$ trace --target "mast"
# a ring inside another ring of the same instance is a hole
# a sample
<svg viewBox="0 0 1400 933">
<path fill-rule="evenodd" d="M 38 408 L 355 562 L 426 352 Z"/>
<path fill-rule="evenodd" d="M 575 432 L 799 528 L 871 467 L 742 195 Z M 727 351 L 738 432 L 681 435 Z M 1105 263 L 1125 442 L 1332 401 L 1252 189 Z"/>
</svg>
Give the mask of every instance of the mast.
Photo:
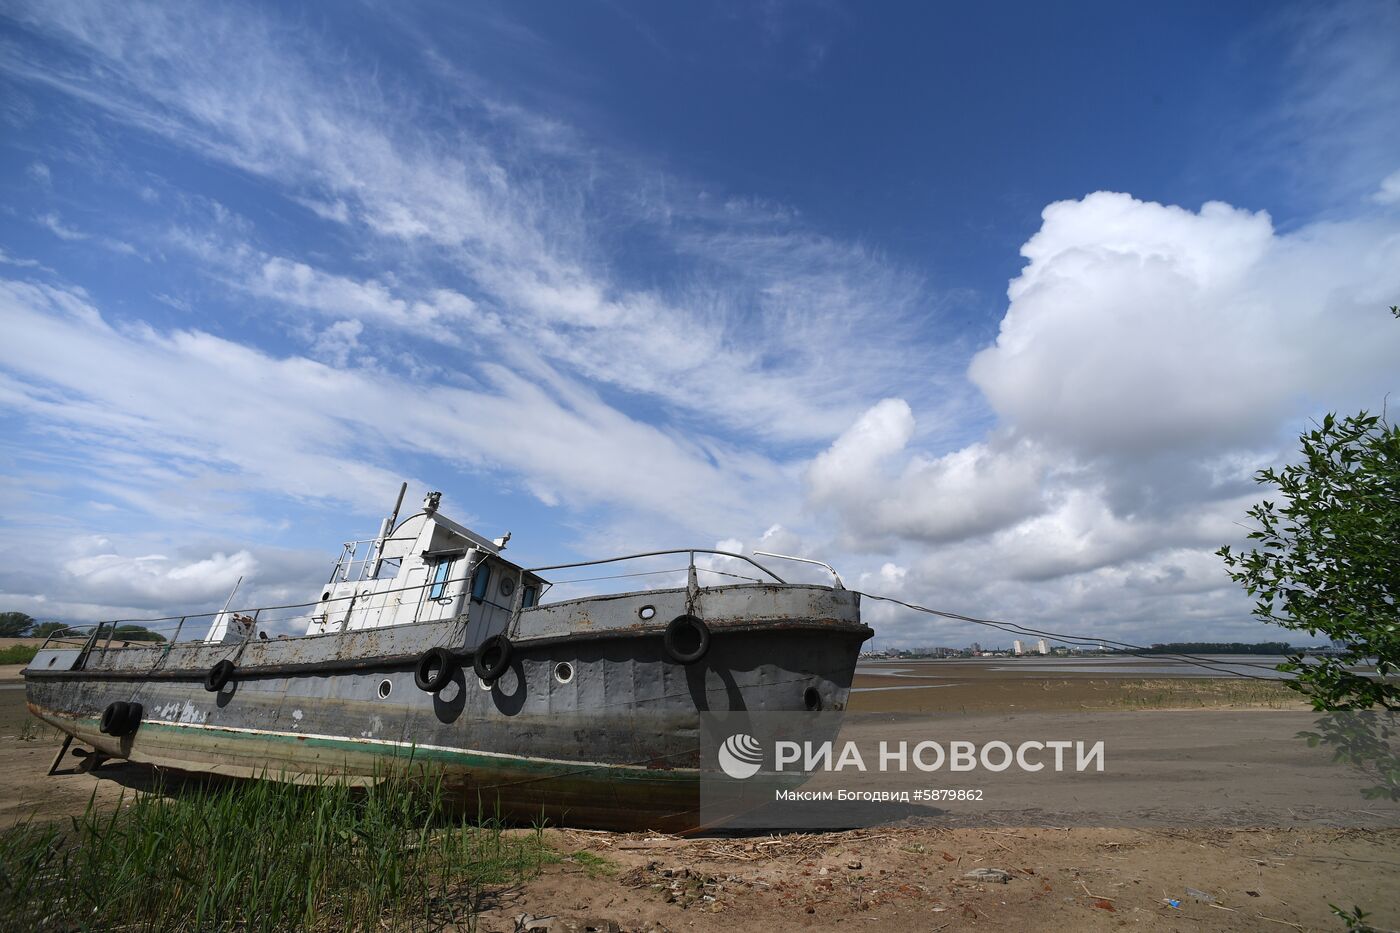
<svg viewBox="0 0 1400 933">
<path fill-rule="evenodd" d="M 369 579 L 376 579 L 383 561 L 382 555 L 384 546 L 396 523 L 406 491 L 408 485 L 405 480 L 401 485 L 393 511 L 382 523 L 380 532 L 375 545 L 375 558 L 372 571 Z"/>
</svg>

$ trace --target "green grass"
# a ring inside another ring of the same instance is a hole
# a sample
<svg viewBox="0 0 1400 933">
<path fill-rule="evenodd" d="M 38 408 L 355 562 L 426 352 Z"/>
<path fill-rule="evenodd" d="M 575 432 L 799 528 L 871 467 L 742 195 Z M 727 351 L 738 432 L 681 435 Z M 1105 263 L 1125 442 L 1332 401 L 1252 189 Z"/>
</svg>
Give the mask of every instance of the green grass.
<svg viewBox="0 0 1400 933">
<path fill-rule="evenodd" d="M 615 874 L 618 866 L 612 861 L 603 856 L 584 850 L 577 850 L 563 859 L 572 862 L 582 867 L 591 878 L 603 877 Z"/>
<path fill-rule="evenodd" d="M 27 664 L 33 660 L 38 650 L 38 646 L 17 645 L 0 648 L 0 665 Z"/>
<path fill-rule="evenodd" d="M 353 788 L 339 782 L 304 788 L 276 781 L 241 782 L 222 788 L 196 788 L 170 800 L 154 793 L 130 798 L 105 813 L 90 803 L 84 815 L 66 824 L 21 824 L 0 834 L 0 915 L 11 930 L 299 930 L 436 929 L 448 924 L 467 924 L 488 887 L 522 881 L 553 860 L 539 833 L 504 833 L 499 825 L 449 817 L 440 780 L 391 777 L 370 788 Z"/>
</svg>

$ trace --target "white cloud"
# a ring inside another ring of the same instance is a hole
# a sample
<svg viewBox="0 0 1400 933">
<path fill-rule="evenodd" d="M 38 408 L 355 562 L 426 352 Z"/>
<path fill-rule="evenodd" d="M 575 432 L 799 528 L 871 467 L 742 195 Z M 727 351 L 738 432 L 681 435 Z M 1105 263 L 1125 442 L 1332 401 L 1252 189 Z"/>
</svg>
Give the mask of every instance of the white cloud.
<svg viewBox="0 0 1400 933">
<path fill-rule="evenodd" d="M 243 12 L 57 3 L 29 9 L 28 25 L 68 53 L 2 63 L 24 80 L 43 82 L 188 149 L 270 180 L 292 200 L 422 266 L 468 276 L 512 326 L 511 338 L 589 380 L 657 398 L 689 418 L 781 442 L 827 440 L 833 425 L 856 415 L 867 393 L 929 393 L 946 388 L 938 377 L 911 380 L 899 362 L 922 300 L 920 284 L 860 249 L 812 235 L 772 209 L 730 205 L 711 217 L 692 188 L 672 178 L 639 194 L 632 165 L 611 177 L 586 144 L 566 145 L 568 134 L 548 133 L 548 173 L 538 170 L 539 152 L 489 148 L 485 135 L 439 136 L 412 122 L 422 107 L 369 80 L 347 89 L 338 78 L 340 52 L 299 31 L 293 43 L 275 21 Z M 275 258 L 239 283 L 338 317 L 361 314 L 387 324 L 443 311 L 439 302 L 403 305 L 385 275 L 330 277 L 293 258 Z M 625 207 L 666 248 L 701 258 L 708 272 L 664 292 L 630 285 L 615 273 L 598 246 L 616 226 L 615 208 L 594 219 L 585 207 L 594 198 Z M 497 119 L 500 101 L 479 102 L 488 124 Z M 953 346 L 930 355 L 928 372 L 938 372 L 936 358 L 957 354 Z M 471 121 L 474 98 L 453 118 Z M 680 193 L 658 203 L 653 194 L 663 189 Z"/>
<path fill-rule="evenodd" d="M 36 217 L 38 222 L 56 236 L 67 242 L 78 242 L 92 240 L 103 248 L 116 253 L 131 256 L 138 255 L 135 247 L 125 241 L 105 236 L 93 237 L 93 235 L 65 224 L 56 213 L 50 212 Z"/>
<path fill-rule="evenodd" d="M 296 604 L 314 600 L 329 565 L 329 553 L 265 547 L 230 547 L 227 542 L 187 542 L 163 552 L 145 551 L 157 538 L 148 532 L 124 532 L 117 543 L 103 536 L 32 524 L 33 516 L 15 516 L 12 510 L 9 515 L 26 520 L 32 530 L 24 536 L 0 539 L 0 603 L 42 619 L 57 618 L 77 622 L 120 619 L 137 620 L 163 616 L 172 610 L 188 613 L 217 611 L 239 583 L 234 607 Z M 265 612 L 261 618 L 274 630 L 300 629 L 293 619 L 305 609 Z M 202 634 L 211 618 L 193 616 L 183 629 L 184 635 Z M 164 503 L 167 510 L 179 510 L 186 504 L 171 495 Z M 152 626 L 169 636 L 177 621 L 173 620 Z"/>
<path fill-rule="evenodd" d="M 885 399 L 867 411 L 824 452 L 813 461 L 809 473 L 813 499 L 822 504 L 860 491 L 872 483 L 878 484 L 877 468 L 890 456 L 903 448 L 913 434 L 914 418 L 908 405 L 903 399 Z"/>
<path fill-rule="evenodd" d="M 66 225 L 62 221 L 56 213 L 50 212 L 37 217 L 38 222 L 60 239 L 71 242 L 85 240 L 89 238 L 88 234 Z"/>
<path fill-rule="evenodd" d="M 126 557 L 110 552 L 76 558 L 63 564 L 69 586 L 59 588 L 62 593 L 80 592 L 120 604 L 205 604 L 228 592 L 239 579 L 252 576 L 258 569 L 257 562 L 247 550 L 241 550 L 233 554 L 217 553 L 201 560 L 179 561 L 160 554 Z"/>
<path fill-rule="evenodd" d="M 1250 480 L 1255 469 L 1292 457 L 1292 436 L 1323 410 L 1379 409 L 1399 373 L 1400 329 L 1386 309 L 1400 294 L 1400 223 L 1366 215 L 1275 232 L 1267 215 L 1212 202 L 1196 212 L 1106 192 L 1048 206 L 1042 227 L 1022 249 L 1029 263 L 1009 287 L 1009 305 L 996 343 L 975 356 L 969 372 L 1000 418 L 986 438 L 937 457 L 914 449 L 915 413 L 900 399 L 876 404 L 810 464 L 809 501 L 840 518 L 844 547 L 872 555 L 894 553 L 907 575 L 861 574 L 862 586 L 960 612 L 1133 640 L 1259 640 L 1276 636 L 1249 618 L 1249 599 L 1226 576 L 1214 549 L 1242 540 L 1245 511 L 1265 493 Z M 944 644 L 1006 641 L 971 627 L 928 622 L 876 606 L 887 643 Z"/>
<path fill-rule="evenodd" d="M 972 612 L 1096 626 L 1110 634 L 1153 624 L 1204 637 L 1212 627 L 1253 624 L 1208 550 L 1233 535 L 1250 494 L 1249 471 L 1273 460 L 1301 419 L 1324 408 L 1373 406 L 1393 384 L 1398 330 L 1383 310 L 1400 287 L 1400 234 L 1385 213 L 1275 228 L 1268 213 L 1211 202 L 1197 211 L 1105 192 L 1048 206 L 1011 289 L 1000 335 L 960 378 L 968 347 L 931 338 L 939 309 L 919 279 L 864 248 L 806 230 L 799 211 L 755 197 L 716 195 L 607 152 L 566 125 L 485 95 L 463 74 L 449 120 L 368 67 L 345 77 L 343 52 L 262 12 L 137 4 L 116 7 L 57 1 L 20 10 L 36 40 L 4 48 L 0 67 L 20 82 L 39 82 L 173 147 L 236 169 L 325 222 L 342 255 L 271 248 L 256 225 L 205 199 L 215 234 L 176 232 L 170 238 L 201 275 L 238 289 L 255 311 L 286 317 L 308 356 L 212 335 L 191 287 L 192 330 L 157 329 L 105 313 L 81 289 L 3 282 L 0 403 L 83 458 L 84 496 L 157 515 L 172 495 L 208 511 L 213 487 L 230 522 L 261 492 L 377 509 L 405 457 L 501 477 L 550 505 L 615 507 L 580 534 L 618 551 L 677 527 L 752 548 L 831 558 L 866 586 Z M 1374 80 L 1394 49 L 1352 61 L 1328 45 L 1315 59 L 1347 66 L 1299 107 L 1315 115 L 1359 108 L 1377 126 L 1400 83 Z M 1354 198 L 1391 203 L 1394 146 L 1357 145 L 1354 133 L 1316 133 L 1318 116 L 1300 122 L 1346 155 Z M 670 281 L 638 283 L 614 259 L 636 236 L 682 271 Z M 150 578 L 194 565 L 220 572 L 242 548 L 221 544 L 150 566 Z M 121 251 L 122 244 L 72 227 L 52 212 L 38 219 L 57 236 Z M 970 409 L 981 415 L 979 388 L 999 420 L 982 436 Z M 422 350 L 451 343 L 449 369 Z M 140 572 L 119 557 L 92 572 Z M 453 69 L 422 36 L 429 65 Z M 791 490 L 805 479 L 808 512 Z M 519 136 L 492 135 L 506 121 Z"/>
<path fill-rule="evenodd" d="M 1400 204 L 1400 169 L 1383 178 L 1378 190 L 1371 196 L 1376 203 L 1386 205 Z"/>
<path fill-rule="evenodd" d="M 835 510 L 845 524 L 847 546 L 858 551 L 882 550 L 890 537 L 927 542 L 954 540 L 989 532 L 1038 511 L 1042 506 L 1042 479 L 1048 468 L 1043 450 L 1031 443 L 1001 435 L 937 457 L 905 452 L 916 426 L 911 409 L 902 399 L 887 399 L 874 406 L 813 461 L 807 475 L 810 499 L 816 506 Z"/>
<path fill-rule="evenodd" d="M 157 458 L 191 475 L 196 467 L 234 470 L 241 483 L 256 489 L 378 508 L 385 490 L 397 486 L 398 475 L 382 465 L 395 454 L 425 454 L 479 469 L 505 468 L 528 482 L 566 494 L 575 505 L 606 502 L 668 518 L 683 527 L 702 528 L 738 522 L 745 502 L 772 493 L 779 471 L 771 462 L 706 437 L 679 437 L 634 421 L 575 383 L 539 367 L 527 378 L 497 365 L 483 370 L 488 387 L 478 390 L 426 384 L 383 372 L 332 369 L 302 357 L 277 357 L 197 331 L 159 332 L 144 326 L 125 332 L 112 328 L 80 292 L 0 279 L 0 311 L 12 336 L 0 349 L 0 365 L 21 378 L 0 376 L 0 404 L 66 430 L 104 450 L 125 450 L 141 460 Z M 125 486 L 141 482 L 129 464 L 113 463 Z M 698 501 L 708 506 L 700 515 L 691 506 Z"/>
<path fill-rule="evenodd" d="M 346 366 L 353 354 L 358 355 L 360 349 L 359 338 L 364 326 L 357 320 L 344 320 L 335 322 L 320 332 L 312 346 L 312 355 L 326 363 L 342 368 Z"/>
<path fill-rule="evenodd" d="M 1009 288 L 1010 301 L 996 344 L 975 357 L 968 372 L 1002 419 L 1023 433 L 1086 456 L 1220 449 L 1267 442 L 1286 420 L 1307 414 L 1320 398 L 1331 404 L 1375 404 L 1390 386 L 1391 362 L 1400 356 L 1400 333 L 1382 312 L 1386 298 L 1400 292 L 1400 239 L 1394 230 L 1367 221 L 1311 225 L 1285 235 L 1275 234 L 1267 216 L 1212 202 L 1196 212 L 1102 192 L 1046 207 L 1042 227 L 1021 250 L 1030 262 Z"/>
<path fill-rule="evenodd" d="M 7 253 L 4 249 L 0 249 L 0 264 L 12 266 L 20 268 L 35 268 L 50 272 L 52 271 L 36 260 L 28 258 L 13 257 Z"/>
<path fill-rule="evenodd" d="M 422 299 L 410 300 L 396 295 L 390 287 L 376 280 L 361 281 L 327 273 L 303 263 L 272 256 L 267 259 L 240 284 L 252 293 L 285 304 L 337 317 L 348 316 L 382 320 L 396 327 L 419 328 L 435 324 L 441 325 L 431 333 L 436 339 L 451 343 L 461 343 L 461 334 L 453 328 L 454 323 L 484 324 L 494 331 L 500 326 L 493 319 L 487 320 L 477 313 L 475 303 L 450 289 L 436 289 Z"/>
</svg>

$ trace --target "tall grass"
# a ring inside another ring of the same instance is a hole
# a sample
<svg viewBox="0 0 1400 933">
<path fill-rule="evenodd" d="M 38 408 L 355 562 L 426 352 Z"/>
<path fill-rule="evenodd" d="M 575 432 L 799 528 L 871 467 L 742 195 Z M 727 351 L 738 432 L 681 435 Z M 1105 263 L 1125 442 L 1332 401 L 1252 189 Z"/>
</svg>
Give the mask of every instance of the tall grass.
<svg viewBox="0 0 1400 933">
<path fill-rule="evenodd" d="M 1115 685 L 1121 692 L 1109 701 L 1110 705 L 1130 709 L 1206 708 L 1243 707 L 1278 709 L 1304 708 L 1297 695 L 1283 680 L 1260 680 L 1240 678 L 1181 678 L 1137 681 L 1127 680 Z"/>
<path fill-rule="evenodd" d="M 71 824 L 22 824 L 0 834 L 0 925 L 12 930 L 317 930 L 426 929 L 468 922 L 485 887 L 528 878 L 549 856 L 540 834 L 505 834 L 497 823 L 475 823 L 448 816 L 441 779 L 394 775 L 367 789 L 332 781 L 306 788 L 275 781 L 256 781 L 183 792 L 174 799 L 144 793 L 105 813 L 92 802 Z"/>
<path fill-rule="evenodd" d="M 36 645 L 13 645 L 0 648 L 0 665 L 27 664 L 33 660 L 40 647 Z"/>
</svg>

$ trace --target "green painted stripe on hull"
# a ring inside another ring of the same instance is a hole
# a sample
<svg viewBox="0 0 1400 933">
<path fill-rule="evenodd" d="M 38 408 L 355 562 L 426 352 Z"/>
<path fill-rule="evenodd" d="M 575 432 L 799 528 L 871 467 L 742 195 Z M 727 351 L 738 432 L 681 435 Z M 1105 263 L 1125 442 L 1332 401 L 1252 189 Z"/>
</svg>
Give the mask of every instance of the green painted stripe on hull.
<svg viewBox="0 0 1400 933">
<path fill-rule="evenodd" d="M 376 740 L 362 740 L 259 730 L 201 726 L 145 720 L 132 738 L 133 760 L 139 760 L 141 752 L 137 745 L 142 733 L 150 730 L 173 737 L 217 734 L 222 740 L 249 745 L 266 742 L 280 743 L 290 748 L 320 748 L 379 758 L 429 760 L 479 771 L 522 771 L 532 773 L 540 779 L 576 777 L 594 772 L 605 772 L 608 780 L 689 783 L 698 781 L 699 771 L 692 768 L 663 769 L 624 764 L 583 763 L 502 755 Z M 50 714 L 43 717 L 62 729 L 59 719 L 75 724 L 81 723 L 96 731 L 99 722 L 97 718 L 57 716 Z M 159 743 L 163 750 L 194 749 L 182 741 Z"/>
</svg>

